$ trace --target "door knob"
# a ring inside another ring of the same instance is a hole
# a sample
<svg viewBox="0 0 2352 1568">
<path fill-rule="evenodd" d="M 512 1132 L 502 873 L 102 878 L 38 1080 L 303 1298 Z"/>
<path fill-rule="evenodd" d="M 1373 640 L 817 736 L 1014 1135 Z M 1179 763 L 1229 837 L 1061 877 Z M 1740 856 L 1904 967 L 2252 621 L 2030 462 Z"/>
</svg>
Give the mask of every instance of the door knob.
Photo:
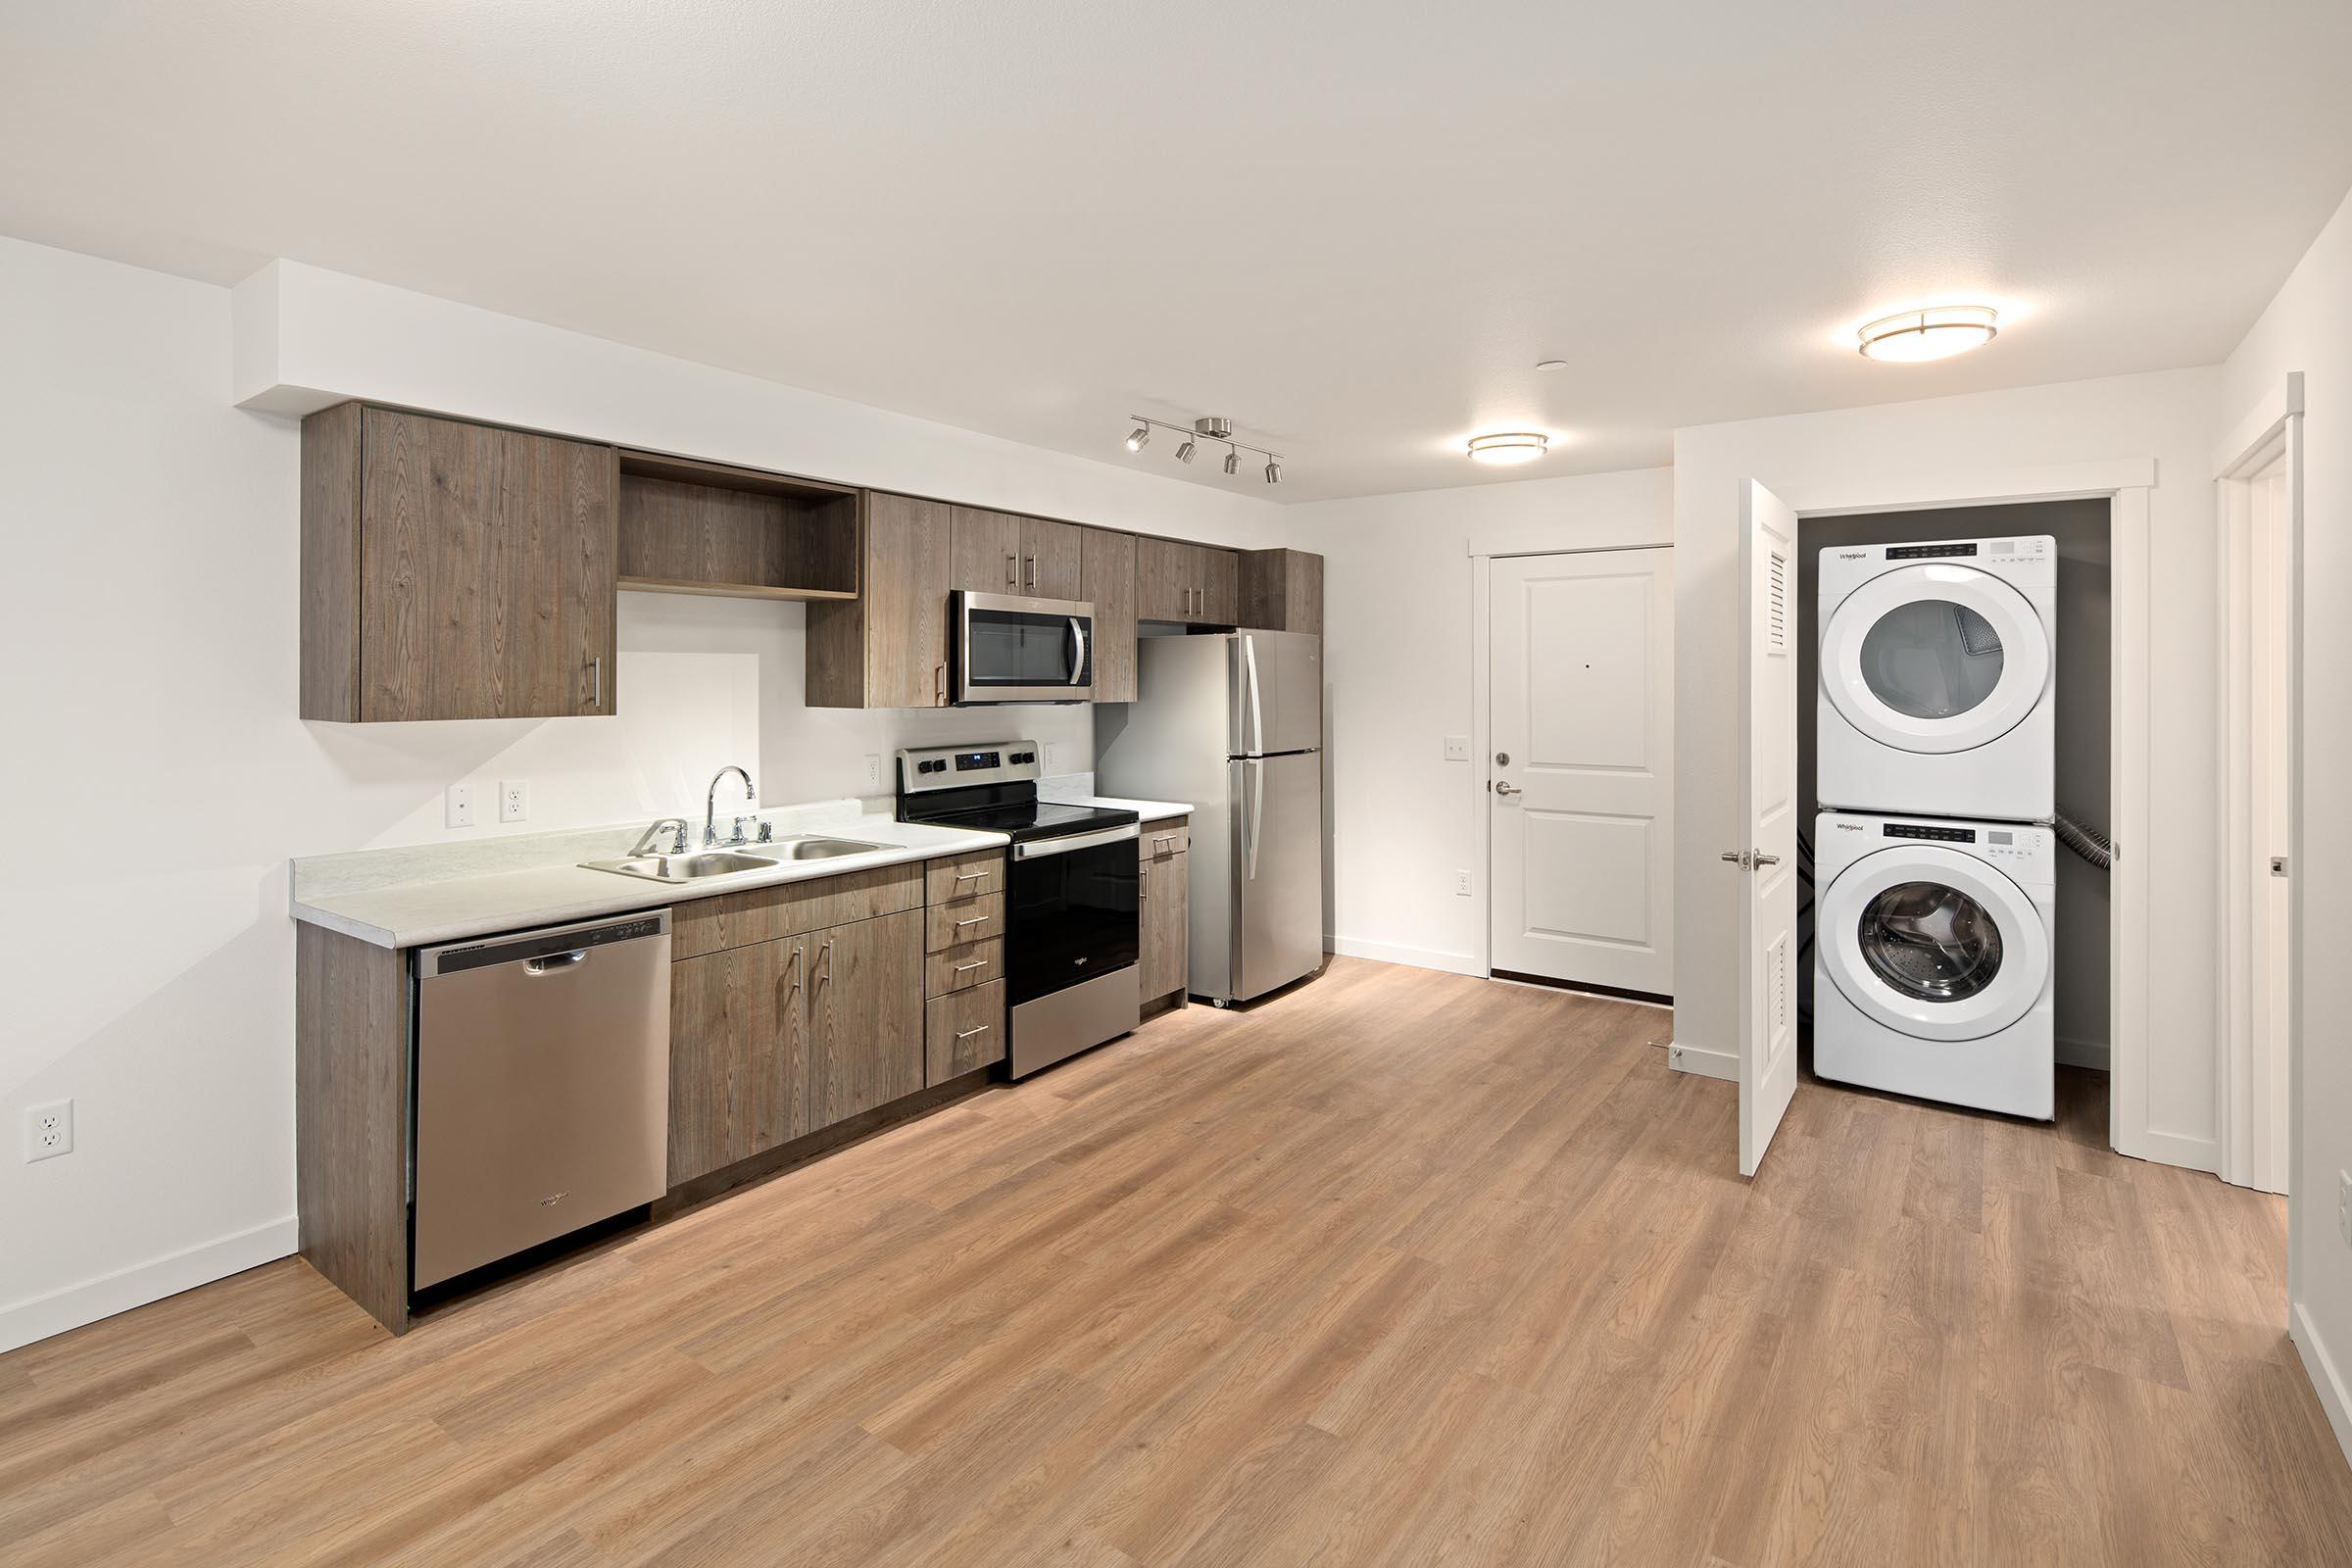
<svg viewBox="0 0 2352 1568">
<path fill-rule="evenodd" d="M 1749 864 L 1749 857 L 1747 852 L 1724 852 L 1719 858 L 1723 861 L 1740 865 L 1743 868 Z"/>
<path fill-rule="evenodd" d="M 1511 785 L 1507 781 L 1495 783 L 1494 791 L 1497 796 L 1506 797 L 1522 793 L 1520 789 Z"/>
</svg>

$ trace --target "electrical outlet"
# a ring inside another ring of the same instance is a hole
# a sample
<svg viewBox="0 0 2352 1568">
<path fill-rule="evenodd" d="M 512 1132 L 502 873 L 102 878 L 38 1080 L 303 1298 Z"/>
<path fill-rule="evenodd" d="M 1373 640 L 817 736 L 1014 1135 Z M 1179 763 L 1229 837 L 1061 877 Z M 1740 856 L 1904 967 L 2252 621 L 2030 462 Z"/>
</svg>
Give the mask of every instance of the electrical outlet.
<svg viewBox="0 0 2352 1568">
<path fill-rule="evenodd" d="M 2339 1228 L 2348 1246 L 2352 1246 L 2352 1172 L 2339 1171 Z"/>
<path fill-rule="evenodd" d="M 24 1159 L 27 1163 L 69 1154 L 74 1150 L 74 1102 L 69 1099 L 30 1107 L 26 1110 Z"/>
<path fill-rule="evenodd" d="M 1446 761 L 1467 761 L 1470 754 L 1470 738 L 1466 736 L 1446 736 L 1444 740 L 1444 757 Z"/>
<path fill-rule="evenodd" d="M 880 754 L 864 754 L 864 783 L 870 789 L 880 790 L 882 784 L 882 758 Z"/>
<path fill-rule="evenodd" d="M 501 821 L 509 823 L 525 821 L 528 817 L 529 800 L 529 786 L 527 780 L 501 781 L 499 801 Z"/>
<path fill-rule="evenodd" d="M 454 829 L 473 826 L 473 793 L 470 783 L 461 782 L 449 786 L 446 797 L 446 826 Z"/>
<path fill-rule="evenodd" d="M 1457 869 L 1455 880 L 1455 892 L 1458 896 L 1469 897 L 1473 892 L 1472 871 L 1466 869 Z"/>
<path fill-rule="evenodd" d="M 1043 745 L 1041 770 L 1048 775 L 1055 773 L 1058 767 L 1058 744 L 1050 742 Z"/>
</svg>

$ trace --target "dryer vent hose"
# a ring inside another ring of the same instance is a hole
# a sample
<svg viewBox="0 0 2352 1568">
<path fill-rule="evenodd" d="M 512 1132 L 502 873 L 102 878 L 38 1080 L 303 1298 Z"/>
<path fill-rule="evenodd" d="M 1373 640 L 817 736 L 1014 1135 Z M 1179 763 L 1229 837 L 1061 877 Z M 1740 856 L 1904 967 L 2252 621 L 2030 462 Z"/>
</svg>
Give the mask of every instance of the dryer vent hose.
<svg viewBox="0 0 2352 1568">
<path fill-rule="evenodd" d="M 2083 859 L 2102 870 L 2111 870 L 2116 853 L 2114 843 L 2100 831 L 2078 822 L 2061 810 L 2056 813 L 2053 824 L 2056 835 L 2065 846 Z"/>
</svg>

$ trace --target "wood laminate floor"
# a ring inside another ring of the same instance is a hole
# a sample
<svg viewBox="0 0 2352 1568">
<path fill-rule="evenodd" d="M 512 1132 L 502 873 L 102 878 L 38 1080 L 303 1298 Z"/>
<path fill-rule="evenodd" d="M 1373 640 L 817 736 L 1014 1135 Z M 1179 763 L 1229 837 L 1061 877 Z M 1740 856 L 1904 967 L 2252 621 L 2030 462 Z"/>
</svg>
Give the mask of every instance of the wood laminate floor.
<svg viewBox="0 0 2352 1568">
<path fill-rule="evenodd" d="M 2352 1563 L 2352 1480 L 2282 1333 L 2282 1202 L 2107 1152 L 2092 1079 L 2071 1079 L 2058 1131 L 1805 1084 L 1757 1182 L 1734 1175 L 1734 1086 L 1667 1070 L 1660 1010 L 1342 959 L 1320 980 L 1247 1014 L 1197 1007 L 1020 1087 L 994 1091 L 458 1307 L 394 1342 L 298 1261 L 279 1262 L 0 1358 L 0 1559 L 8 1563 L 824 1564 L 1181 1564 Z"/>
</svg>

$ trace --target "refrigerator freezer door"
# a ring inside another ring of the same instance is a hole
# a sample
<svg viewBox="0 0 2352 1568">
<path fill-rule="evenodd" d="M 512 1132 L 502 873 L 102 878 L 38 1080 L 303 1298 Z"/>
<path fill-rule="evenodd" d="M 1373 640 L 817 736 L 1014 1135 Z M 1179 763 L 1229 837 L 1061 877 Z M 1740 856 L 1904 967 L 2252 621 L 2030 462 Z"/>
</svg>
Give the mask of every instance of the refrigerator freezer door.
<svg viewBox="0 0 2352 1568">
<path fill-rule="evenodd" d="M 1246 631 L 1227 636 L 1232 714 L 1229 745 L 1232 756 L 1253 756 L 1319 749 L 1322 741 L 1322 685 L 1319 636 L 1296 633 Z"/>
<path fill-rule="evenodd" d="M 1238 1000 L 1251 999 L 1316 971 L 1323 961 L 1322 898 L 1322 783 L 1319 754 L 1235 759 L 1230 769 L 1231 995 Z"/>
</svg>

